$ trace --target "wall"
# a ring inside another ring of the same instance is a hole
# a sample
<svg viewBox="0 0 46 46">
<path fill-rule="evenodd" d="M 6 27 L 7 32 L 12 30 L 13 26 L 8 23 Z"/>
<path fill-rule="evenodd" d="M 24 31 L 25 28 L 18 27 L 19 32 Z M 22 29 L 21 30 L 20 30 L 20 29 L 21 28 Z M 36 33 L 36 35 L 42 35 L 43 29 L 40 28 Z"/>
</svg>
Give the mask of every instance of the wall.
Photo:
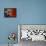
<svg viewBox="0 0 46 46">
<path fill-rule="evenodd" d="M 10 32 L 16 32 L 16 36 L 18 33 L 17 32 L 19 31 L 17 30 L 17 25 L 19 23 L 20 15 L 19 15 L 19 8 L 20 6 L 19 6 L 20 5 L 19 2 L 15 1 L 15 0 L 12 0 L 12 1 L 11 0 L 0 0 L 0 44 L 7 44 L 10 41 L 8 40 L 8 35 Z M 4 8 L 7 8 L 8 7 L 8 8 L 14 7 L 17 8 L 17 17 L 16 18 L 6 18 L 4 17 L 4 13 L 3 13 Z M 16 41 L 15 41 L 16 43 L 18 42 L 16 38 Z M 19 5 L 18 5 L 19 4 Z"/>
<path fill-rule="evenodd" d="M 24 24 L 46 24 L 46 0 L 29 0 L 25 1 L 22 1 L 22 4 L 23 12 L 21 16 L 21 22 L 19 23 Z"/>
<path fill-rule="evenodd" d="M 4 43 L 3 44 L 5 43 L 6 45 L 8 42 L 7 35 L 8 37 L 9 32 L 12 32 L 10 31 L 14 32 L 18 32 L 17 27 L 18 24 L 46 24 L 46 0 L 0 0 L 0 9 L 3 11 L 5 7 L 6 8 L 9 7 L 7 8 L 12 7 L 16 7 L 17 9 L 17 17 L 15 18 L 6 18 L 2 17 L 4 16 L 3 12 L 1 12 L 0 10 L 0 44 Z M 16 42 L 17 42 L 17 41 L 16 40 Z"/>
</svg>

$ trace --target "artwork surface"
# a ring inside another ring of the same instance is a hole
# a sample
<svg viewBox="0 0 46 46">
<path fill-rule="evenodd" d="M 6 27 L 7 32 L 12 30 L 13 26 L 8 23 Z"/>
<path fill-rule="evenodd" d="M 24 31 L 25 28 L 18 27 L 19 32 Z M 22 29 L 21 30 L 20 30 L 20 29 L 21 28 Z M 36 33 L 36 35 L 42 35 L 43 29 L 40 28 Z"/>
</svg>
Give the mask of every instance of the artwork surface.
<svg viewBox="0 0 46 46">
<path fill-rule="evenodd" d="M 16 17 L 16 8 L 4 8 L 4 17 Z"/>
<path fill-rule="evenodd" d="M 20 39 L 23 40 L 21 39 L 25 40 L 23 39 L 27 40 L 38 41 L 46 41 L 46 25 L 21 25 L 20 28 Z"/>
</svg>

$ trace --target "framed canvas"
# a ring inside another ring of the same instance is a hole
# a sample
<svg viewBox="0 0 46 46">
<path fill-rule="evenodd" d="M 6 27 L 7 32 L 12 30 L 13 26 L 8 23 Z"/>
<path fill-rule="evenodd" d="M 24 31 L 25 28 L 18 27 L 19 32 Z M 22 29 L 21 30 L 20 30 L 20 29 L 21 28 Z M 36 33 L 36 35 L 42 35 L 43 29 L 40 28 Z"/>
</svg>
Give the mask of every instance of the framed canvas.
<svg viewBox="0 0 46 46">
<path fill-rule="evenodd" d="M 4 8 L 4 17 L 16 17 L 17 13 L 16 15 L 17 11 L 16 13 L 16 8 Z"/>
<path fill-rule="evenodd" d="M 22 24 L 18 25 L 18 29 L 20 32 L 20 36 L 19 34 L 20 38 L 19 36 L 20 42 L 21 40 L 25 40 L 38 41 L 46 41 L 46 25 L 37 25 L 25 24 Z M 19 30 L 19 28 L 20 28 L 20 29 Z"/>
</svg>

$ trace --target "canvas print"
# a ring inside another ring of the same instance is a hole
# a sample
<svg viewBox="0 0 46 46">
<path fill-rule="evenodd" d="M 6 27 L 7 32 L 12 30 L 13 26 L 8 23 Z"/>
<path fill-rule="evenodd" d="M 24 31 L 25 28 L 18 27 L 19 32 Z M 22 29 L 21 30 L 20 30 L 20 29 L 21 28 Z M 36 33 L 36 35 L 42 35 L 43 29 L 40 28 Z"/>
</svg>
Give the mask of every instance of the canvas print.
<svg viewBox="0 0 46 46">
<path fill-rule="evenodd" d="M 8 46 L 11 46 L 18 43 L 18 39 L 17 34 L 16 32 L 9 32 L 7 39 L 8 39 Z"/>
<path fill-rule="evenodd" d="M 46 25 L 21 25 L 20 28 L 21 29 L 20 32 L 20 40 L 25 40 L 38 41 L 46 41 Z"/>
<path fill-rule="evenodd" d="M 4 17 L 16 17 L 16 8 L 4 8 Z"/>
</svg>

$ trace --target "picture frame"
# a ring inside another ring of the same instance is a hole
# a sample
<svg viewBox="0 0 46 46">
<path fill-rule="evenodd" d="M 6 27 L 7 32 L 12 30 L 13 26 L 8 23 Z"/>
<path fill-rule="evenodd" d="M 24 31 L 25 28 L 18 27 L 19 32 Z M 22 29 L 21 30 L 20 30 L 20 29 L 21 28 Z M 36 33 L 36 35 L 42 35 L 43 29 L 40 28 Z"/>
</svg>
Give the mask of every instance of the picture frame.
<svg viewBox="0 0 46 46">
<path fill-rule="evenodd" d="M 15 17 L 16 19 L 17 13 L 16 8 L 4 8 L 4 17 L 8 17 L 7 18 L 11 17 Z"/>
</svg>

